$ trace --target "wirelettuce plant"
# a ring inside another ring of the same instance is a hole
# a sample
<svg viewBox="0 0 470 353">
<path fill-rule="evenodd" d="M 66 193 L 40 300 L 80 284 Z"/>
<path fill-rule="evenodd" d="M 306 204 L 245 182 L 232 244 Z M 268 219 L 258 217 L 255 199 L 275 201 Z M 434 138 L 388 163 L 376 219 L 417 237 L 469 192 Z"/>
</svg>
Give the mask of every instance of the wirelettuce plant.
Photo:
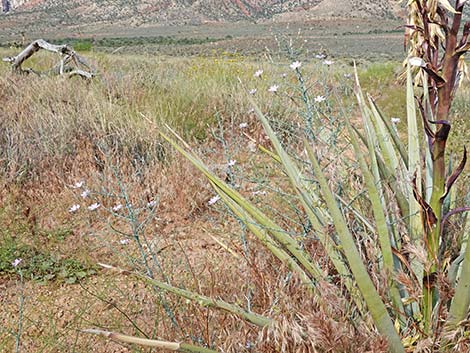
<svg viewBox="0 0 470 353">
<path fill-rule="evenodd" d="M 342 282 L 334 282 L 340 292 L 349 297 L 359 315 L 352 319 L 355 325 L 372 320 L 377 330 L 387 339 L 390 352 L 420 351 L 441 352 L 470 350 L 468 319 L 470 304 L 470 248 L 467 244 L 470 231 L 470 220 L 464 219 L 460 228 L 448 228 L 449 217 L 470 210 L 468 206 L 457 206 L 451 189 L 466 165 L 466 150 L 463 146 L 463 157 L 454 172 L 448 173 L 446 163 L 446 143 L 450 134 L 451 105 L 463 71 L 462 58 L 469 48 L 470 23 L 466 23 L 461 34 L 462 12 L 466 2 L 457 0 L 453 6 L 446 0 L 409 0 L 409 16 L 406 33 L 409 46 L 409 55 L 406 61 L 407 121 L 407 140 L 403 141 L 395 126 L 382 114 L 372 98 L 363 94 L 356 74 L 356 96 L 361 110 L 362 124 L 348 120 L 344 121 L 348 141 L 352 147 L 370 210 L 349 212 L 343 205 L 345 196 L 337 194 L 328 181 L 319 153 L 322 141 L 306 131 L 303 147 L 307 156 L 307 169 L 290 155 L 265 116 L 249 97 L 274 149 L 269 153 L 283 170 L 297 196 L 314 233 Z M 319 283 L 332 280 L 325 265 L 317 263 L 298 237 L 291 235 L 275 220 L 212 172 L 180 137 L 170 129 L 171 137 L 164 133 L 160 135 L 192 162 L 206 177 L 228 207 L 273 255 L 294 274 L 315 298 L 322 298 Z M 225 310 L 259 327 L 276 325 L 275 319 L 252 313 L 238 306 L 158 283 L 161 288 L 208 306 Z M 376 259 L 369 259 L 359 252 L 358 244 L 371 233 L 377 241 L 375 247 Z M 374 260 L 386 279 L 378 288 L 372 277 L 371 264 Z M 364 228 L 351 229 L 351 217 Z M 301 65 L 295 65 L 296 71 L 301 78 Z"/>
</svg>

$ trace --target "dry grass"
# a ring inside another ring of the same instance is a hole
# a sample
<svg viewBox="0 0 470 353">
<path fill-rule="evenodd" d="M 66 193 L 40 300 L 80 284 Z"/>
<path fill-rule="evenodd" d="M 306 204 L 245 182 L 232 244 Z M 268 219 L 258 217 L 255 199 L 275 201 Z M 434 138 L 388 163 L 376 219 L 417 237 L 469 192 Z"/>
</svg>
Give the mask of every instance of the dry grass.
<svg viewBox="0 0 470 353">
<path fill-rule="evenodd" d="M 101 272 L 72 286 L 53 281 L 43 285 L 26 280 L 22 343 L 24 352 L 126 352 L 147 350 L 124 346 L 80 333 L 81 328 L 100 327 L 129 334 L 187 342 L 228 352 L 386 352 L 386 342 L 377 334 L 369 321 L 357 321 L 348 297 L 330 284 L 321 283 L 322 300 L 314 299 L 285 268 L 230 216 L 221 204 L 207 205 L 214 193 L 188 163 L 157 138 L 157 131 L 165 122 L 182 133 L 215 171 L 253 200 L 265 204 L 264 209 L 300 239 L 319 262 L 325 262 L 323 251 L 305 228 L 305 220 L 300 217 L 298 201 L 287 187 L 283 174 L 272 167 L 274 162 L 252 151 L 254 142 L 268 144 L 251 110 L 238 78 L 242 80 L 247 89 L 257 88 L 256 100 L 269 114 L 282 138 L 295 150 L 298 145 L 296 133 L 303 127 L 302 102 L 297 99 L 296 80 L 286 65 L 260 64 L 246 58 L 177 58 L 130 56 L 115 57 L 98 54 L 92 58 L 101 72 L 99 78 L 91 82 L 50 77 L 15 76 L 0 66 L 0 187 L 2 235 L 61 256 L 71 256 L 85 263 L 103 262 L 154 275 L 175 285 L 230 302 L 276 319 L 276 324 L 263 330 L 243 322 L 236 317 L 202 307 L 138 282 L 130 277 L 116 276 Z M 334 97 L 352 92 L 344 75 L 350 67 L 337 62 L 338 69 L 329 69 L 317 63 L 305 67 L 314 96 L 327 95 L 330 99 L 321 112 L 325 117 L 340 113 Z M 5 294 L 2 298 L 0 349 L 12 352 L 18 319 L 18 278 L 10 275 L 0 277 Z M 339 143 L 325 148 L 323 161 L 333 187 L 349 184 L 358 195 L 361 191 L 353 165 Z M 86 200 L 70 186 L 83 179 L 91 194 Z M 372 236 L 360 245 L 365 255 L 375 257 L 373 244 L 377 240 Z M 54 239 L 47 235 L 63 226 L 73 231 L 64 239 Z M 127 203 L 140 212 L 132 219 L 129 209 L 112 213 L 112 206 Z M 372 262 L 369 268 L 377 285 L 386 280 Z M 282 91 L 276 94 L 267 93 L 267 87 L 279 82 Z M 40 55 L 33 64 L 46 67 L 50 58 Z M 345 154 L 346 172 L 341 173 L 337 156 Z M 102 206 L 94 212 L 86 210 L 93 201 Z M 72 204 L 81 204 L 80 210 L 74 214 L 68 211 Z M 260 66 L 265 70 L 261 78 L 252 77 Z M 356 206 L 367 210 L 368 202 L 363 199 Z M 226 163 L 232 159 L 238 161 L 231 170 Z M 158 200 L 155 210 L 146 205 L 153 200 Z M 350 96 L 340 103 L 348 108 Z M 126 245 L 120 243 L 125 237 L 132 241 Z M 247 127 L 241 130 L 240 123 L 247 123 Z"/>
</svg>

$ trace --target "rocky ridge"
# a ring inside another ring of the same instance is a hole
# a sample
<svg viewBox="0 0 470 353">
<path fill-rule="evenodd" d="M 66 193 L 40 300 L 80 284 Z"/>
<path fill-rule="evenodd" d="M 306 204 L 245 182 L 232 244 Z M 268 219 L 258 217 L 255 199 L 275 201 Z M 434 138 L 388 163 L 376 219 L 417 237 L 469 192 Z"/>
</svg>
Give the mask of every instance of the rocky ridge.
<svg viewBox="0 0 470 353">
<path fill-rule="evenodd" d="M 133 25 L 141 25 L 147 23 L 160 23 L 169 25 L 188 24 L 198 24 L 208 22 L 231 22 L 243 20 L 250 20 L 257 21 L 275 18 L 282 18 L 284 14 L 330 17 L 329 16 L 390 18 L 396 16 L 396 9 L 393 0 L 277 0 L 114 0 L 110 1 L 92 0 L 78 0 L 74 1 L 56 0 L 2 0 L 2 11 L 8 15 L 41 19 L 52 16 L 58 19 L 60 23 L 71 24 L 77 21 L 94 23 L 121 22 Z"/>
</svg>

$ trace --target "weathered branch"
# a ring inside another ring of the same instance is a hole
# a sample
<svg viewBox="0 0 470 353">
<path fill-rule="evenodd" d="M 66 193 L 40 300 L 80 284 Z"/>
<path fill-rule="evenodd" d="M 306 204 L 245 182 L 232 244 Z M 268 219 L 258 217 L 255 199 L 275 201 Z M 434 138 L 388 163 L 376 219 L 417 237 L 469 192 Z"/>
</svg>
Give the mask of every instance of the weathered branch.
<svg viewBox="0 0 470 353">
<path fill-rule="evenodd" d="M 253 324 L 260 327 L 265 327 L 273 324 L 273 320 L 267 317 L 251 312 L 249 312 L 237 305 L 228 303 L 219 299 L 214 299 L 200 294 L 176 287 L 141 274 L 120 269 L 116 267 L 107 264 L 99 263 L 97 264 L 106 269 L 112 270 L 121 274 L 129 274 L 165 291 L 175 294 L 179 296 L 195 302 L 202 306 L 216 308 L 230 313 L 236 315 Z"/>
<path fill-rule="evenodd" d="M 146 339 L 133 336 L 124 335 L 119 333 L 104 330 L 96 329 L 86 329 L 81 332 L 92 334 L 100 335 L 113 340 L 117 341 L 145 346 L 149 347 L 153 347 L 165 350 L 186 353 L 219 353 L 216 351 L 208 348 L 200 347 L 189 344 L 156 340 Z"/>
<path fill-rule="evenodd" d="M 38 39 L 29 44 L 24 50 L 14 57 L 6 57 L 2 59 L 5 62 L 11 63 L 13 71 L 21 73 L 28 73 L 33 72 L 39 74 L 41 74 L 29 68 L 25 69 L 22 68 L 23 63 L 38 51 L 41 49 L 59 54 L 61 58 L 59 63 L 53 68 L 54 72 L 60 75 L 67 74 L 69 77 L 77 75 L 89 79 L 95 76 L 95 71 L 86 60 L 75 52 L 73 48 L 65 44 L 59 45 L 52 44 L 42 39 Z M 69 64 L 74 64 L 74 66 L 69 66 Z"/>
</svg>

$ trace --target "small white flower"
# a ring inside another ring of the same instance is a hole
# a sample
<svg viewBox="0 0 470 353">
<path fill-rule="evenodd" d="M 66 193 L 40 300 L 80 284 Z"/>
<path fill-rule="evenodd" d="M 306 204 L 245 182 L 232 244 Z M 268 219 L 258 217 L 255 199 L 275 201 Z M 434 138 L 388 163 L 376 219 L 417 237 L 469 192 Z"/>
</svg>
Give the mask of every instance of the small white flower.
<svg viewBox="0 0 470 353">
<path fill-rule="evenodd" d="M 257 70 L 254 74 L 254 77 L 261 77 L 261 75 L 262 75 L 264 71 L 261 69 Z"/>
<path fill-rule="evenodd" d="M 100 204 L 99 203 L 95 203 L 89 206 L 88 207 L 89 210 L 92 211 L 93 211 L 100 207 Z"/>
<path fill-rule="evenodd" d="M 71 206 L 69 210 L 70 213 L 73 213 L 79 210 L 80 209 L 80 205 L 79 204 L 75 204 Z"/>
<path fill-rule="evenodd" d="M 147 207 L 152 208 L 156 206 L 157 205 L 157 201 L 155 200 L 153 200 L 147 203 Z"/>
<path fill-rule="evenodd" d="M 265 195 L 268 193 L 265 191 L 256 191 L 252 192 L 252 195 Z"/>
<path fill-rule="evenodd" d="M 412 57 L 408 59 L 409 64 L 413 66 L 423 67 L 427 65 L 426 64 L 425 62 L 422 58 L 416 57 Z"/>
<path fill-rule="evenodd" d="M 12 265 L 12 266 L 16 268 L 22 261 L 22 259 L 21 258 L 17 258 L 11 263 Z"/>
<path fill-rule="evenodd" d="M 117 204 L 111 209 L 115 212 L 119 211 L 123 206 L 122 205 L 122 204 Z"/>
<path fill-rule="evenodd" d="M 329 60 L 325 60 L 324 59 L 323 64 L 329 66 L 335 63 L 334 62 L 334 61 Z"/>
<path fill-rule="evenodd" d="M 211 198 L 208 202 L 208 205 L 212 205 L 216 203 L 216 202 L 220 200 L 220 196 L 219 195 L 215 195 L 215 196 Z"/>
<path fill-rule="evenodd" d="M 81 197 L 83 198 L 87 198 L 90 194 L 90 190 L 86 189 L 81 193 Z"/>
<path fill-rule="evenodd" d="M 227 164 L 228 167 L 231 167 L 235 165 L 236 164 L 236 160 L 231 159 Z"/>
<path fill-rule="evenodd" d="M 287 76 L 286 72 L 285 74 L 284 72 L 281 76 L 283 77 L 281 78 L 286 78 Z"/>
<path fill-rule="evenodd" d="M 257 93 L 257 89 L 251 89 L 249 92 L 250 95 L 255 95 Z"/>
<path fill-rule="evenodd" d="M 352 74 L 348 73 L 346 73 L 345 72 L 344 77 L 348 79 L 352 77 Z"/>
<path fill-rule="evenodd" d="M 279 87 L 278 85 L 272 85 L 268 90 L 269 92 L 276 93 L 278 91 Z"/>
<path fill-rule="evenodd" d="M 121 245 L 126 245 L 130 243 L 130 240 L 128 239 L 122 239 L 119 241 Z"/>
<path fill-rule="evenodd" d="M 400 122 L 400 118 L 391 118 L 391 122 L 394 124 L 396 124 Z"/>
<path fill-rule="evenodd" d="M 293 62 L 290 66 L 290 67 L 292 70 L 296 70 L 300 68 L 302 65 L 302 63 L 298 61 Z"/>
<path fill-rule="evenodd" d="M 76 182 L 73 186 L 72 184 L 72 188 L 75 189 L 81 188 L 84 184 L 84 181 L 83 180 Z"/>
<path fill-rule="evenodd" d="M 239 128 L 242 129 L 249 127 L 247 126 L 249 125 L 245 122 L 243 122 L 239 124 Z"/>
<path fill-rule="evenodd" d="M 316 54 L 315 57 L 316 58 L 320 60 L 325 59 L 326 57 L 326 55 L 322 54 Z"/>
<path fill-rule="evenodd" d="M 248 110 L 248 114 L 251 114 L 255 112 L 254 108 L 250 108 L 252 109 Z"/>
<path fill-rule="evenodd" d="M 317 96 L 314 98 L 314 102 L 319 103 L 320 103 L 326 100 L 326 97 L 322 96 Z"/>
</svg>

